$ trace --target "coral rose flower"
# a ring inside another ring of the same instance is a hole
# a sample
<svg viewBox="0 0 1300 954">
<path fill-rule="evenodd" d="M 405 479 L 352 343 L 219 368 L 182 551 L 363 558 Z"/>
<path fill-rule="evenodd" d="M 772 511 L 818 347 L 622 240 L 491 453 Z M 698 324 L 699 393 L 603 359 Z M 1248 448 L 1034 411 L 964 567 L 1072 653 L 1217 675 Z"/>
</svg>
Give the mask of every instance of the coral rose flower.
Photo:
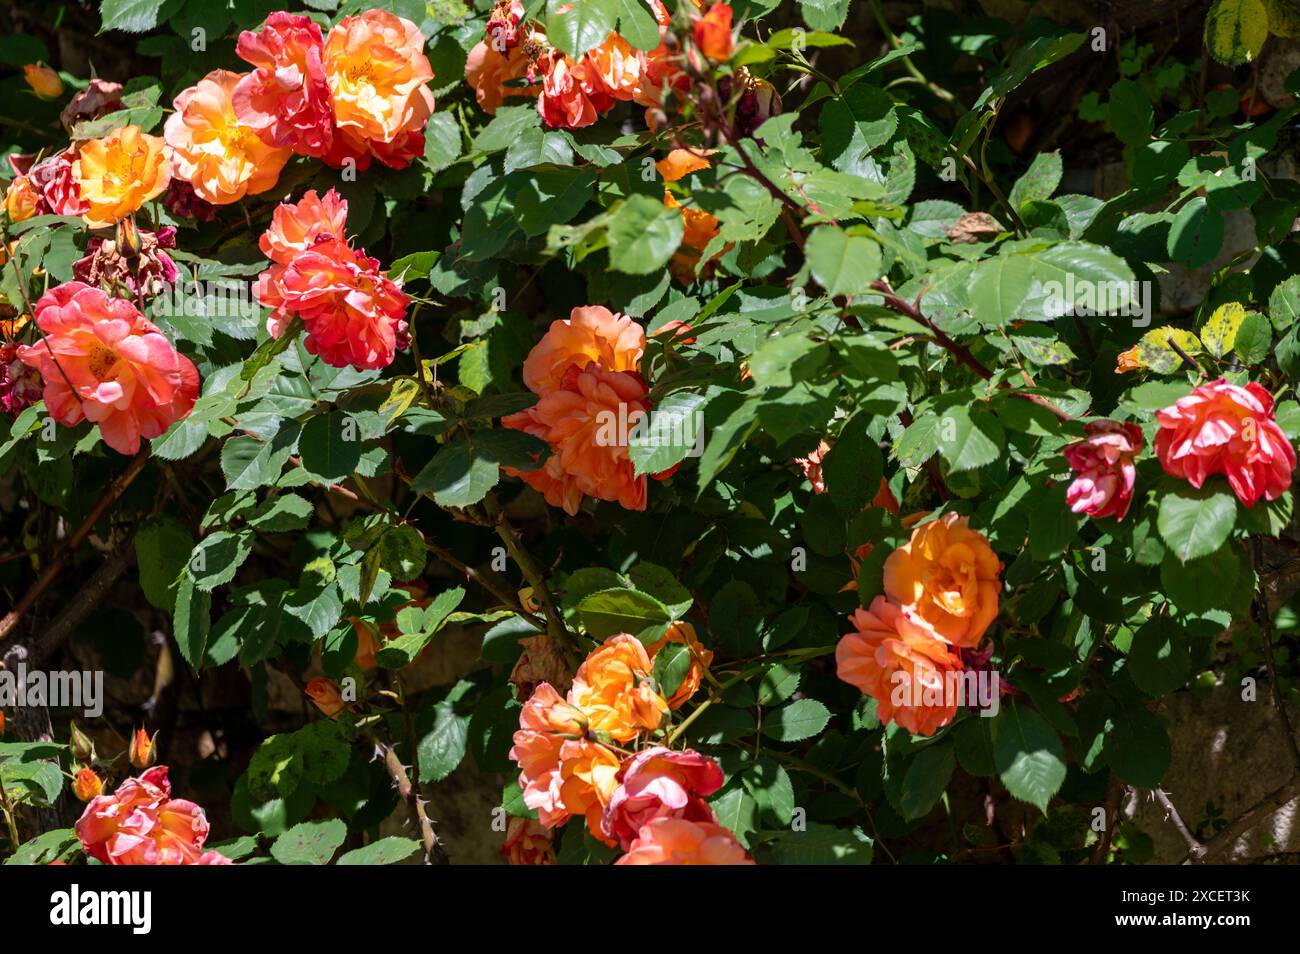
<svg viewBox="0 0 1300 954">
<path fill-rule="evenodd" d="M 586 713 L 591 731 L 606 733 L 617 742 L 629 741 L 643 731 L 651 731 L 658 727 L 668 708 L 667 702 L 653 689 L 652 665 L 645 647 L 636 637 L 626 634 L 617 634 L 610 637 L 587 657 L 576 673 L 569 694 L 569 702 Z"/>
<path fill-rule="evenodd" d="M 329 84 L 325 73 L 323 40 L 320 27 L 308 17 L 280 11 L 269 14 L 260 32 L 242 31 L 236 49 L 238 56 L 256 68 L 241 78 L 232 95 L 233 106 L 240 123 L 253 130 L 264 143 L 279 148 L 288 148 L 301 155 L 322 158 L 329 153 L 333 144 L 334 118 Z"/>
<path fill-rule="evenodd" d="M 557 863 L 552 837 L 546 827 L 533 819 L 511 816 L 507 821 L 506 839 L 499 853 L 512 865 L 553 865 Z"/>
<path fill-rule="evenodd" d="M 565 822 L 569 816 L 560 795 L 560 749 L 566 739 L 584 736 L 587 725 L 586 715 L 562 699 L 551 684 L 542 682 L 538 685 L 520 713 L 519 728 L 513 735 L 513 746 L 508 756 L 520 766 L 519 782 L 525 804 L 538 812 L 543 825 L 550 828 Z"/>
<path fill-rule="evenodd" d="M 711 664 L 714 655 L 699 640 L 692 624 L 684 621 L 677 621 L 670 624 L 663 638 L 646 649 L 652 659 L 666 645 L 673 643 L 686 646 L 691 654 L 690 668 L 680 685 L 667 701 L 670 709 L 675 710 L 687 701 L 698 691 L 704 672 Z"/>
<path fill-rule="evenodd" d="M 82 217 L 91 228 L 107 227 L 135 212 L 146 202 L 162 194 L 169 184 L 170 176 L 164 138 L 146 134 L 137 126 L 129 125 L 82 144 L 72 165 L 72 175 L 78 185 L 80 197 L 89 208 Z"/>
<path fill-rule="evenodd" d="M 525 386 L 539 395 L 560 386 L 570 368 L 584 369 L 592 363 L 608 371 L 638 371 L 647 340 L 643 327 L 632 318 L 614 313 L 599 305 L 573 308 L 569 318 L 553 321 L 545 335 L 531 350 L 525 360 L 522 373 Z"/>
<path fill-rule="evenodd" d="M 1241 388 L 1221 379 L 1198 387 L 1173 405 L 1155 413 L 1159 428 L 1153 447 L 1164 471 L 1199 488 L 1214 474 L 1224 474 L 1238 499 L 1249 508 L 1261 498 L 1275 500 L 1289 489 L 1297 460 L 1293 445 L 1275 421 L 1272 397 L 1264 387 L 1252 382 Z"/>
<path fill-rule="evenodd" d="M 615 865 L 754 865 L 753 860 L 748 856 L 731 831 L 720 825 L 670 817 L 657 819 L 641 829 L 625 855 L 616 861 Z"/>
<path fill-rule="evenodd" d="M 200 198 L 215 205 L 231 204 L 249 195 L 259 194 L 274 187 L 282 169 L 292 154 L 290 149 L 270 146 L 236 116 L 231 97 L 241 79 L 241 74 L 219 69 L 211 72 L 195 85 L 181 92 L 174 101 L 175 112 L 168 118 L 164 128 L 165 140 L 171 151 L 172 176 L 190 183 Z"/>
<path fill-rule="evenodd" d="M 945 642 L 960 647 L 975 647 L 998 613 L 1001 564 L 982 534 L 968 527 L 968 518 L 950 512 L 937 519 L 920 524 L 913 530 L 910 540 L 887 557 L 883 569 L 884 593 L 914 621 L 927 628 Z"/>
<path fill-rule="evenodd" d="M 7 190 L 5 200 L 6 212 L 11 223 L 16 223 L 37 215 L 42 199 L 28 176 L 18 176 L 10 184 Z"/>
<path fill-rule="evenodd" d="M 315 677 L 306 684 L 304 691 L 320 711 L 329 718 L 333 719 L 347 707 L 337 684 L 328 678 L 322 677 Z"/>
<path fill-rule="evenodd" d="M 854 631 L 843 636 L 836 647 L 837 677 L 877 700 L 877 715 L 883 722 L 894 722 L 916 735 L 930 735 L 951 721 L 957 710 L 957 698 L 945 683 L 946 673 L 964 670 L 960 658 L 923 626 L 917 625 L 898 607 L 882 596 L 877 596 L 868 609 L 858 608 L 850 618 Z"/>
<path fill-rule="evenodd" d="M 658 818 L 670 817 L 716 824 L 716 815 L 704 799 L 718 791 L 725 782 L 724 774 L 716 761 L 692 750 L 678 752 L 657 746 L 643 751 L 625 762 L 619 774 L 619 785 L 607 803 L 602 822 L 604 834 L 616 840 L 624 851 L 628 850 L 642 828 Z"/>
<path fill-rule="evenodd" d="M 314 246 L 319 238 L 344 238 L 348 204 L 334 189 L 330 189 L 322 199 L 314 189 L 305 192 L 298 203 L 280 203 L 273 212 L 271 224 L 259 240 L 259 249 L 271 260 L 282 265 L 289 265 L 298 254 Z"/>
<path fill-rule="evenodd" d="M 485 42 L 479 42 L 468 54 L 465 70 L 466 81 L 475 91 L 476 99 L 481 109 L 493 116 L 506 97 L 514 96 L 537 96 L 541 88 L 534 83 L 524 86 L 513 85 L 511 81 L 526 78 L 532 64 L 524 47 L 516 45 L 503 54 Z"/>
<path fill-rule="evenodd" d="M 19 347 L 17 356 L 29 366 L 39 370 L 44 381 L 44 400 L 53 419 L 72 427 L 85 418 L 98 425 L 105 444 L 120 453 L 133 455 L 139 451 L 140 439 L 160 437 L 172 424 L 188 415 L 199 392 L 199 377 L 193 362 L 178 352 L 156 326 L 145 319 L 131 302 L 109 297 L 103 291 L 73 280 L 48 291 L 35 305 L 37 323 L 46 335 L 37 345 Z"/>
<path fill-rule="evenodd" d="M 585 61 L 581 60 L 576 65 L 559 52 L 553 52 L 542 66 L 543 76 L 537 105 L 539 114 L 548 127 L 571 129 L 583 128 L 596 122 L 599 110 L 592 97 L 608 98 L 601 87 L 593 87 L 585 69 Z"/>
<path fill-rule="evenodd" d="M 734 48 L 732 33 L 733 11 L 727 3 L 716 3 L 711 7 L 704 17 L 692 17 L 692 31 L 694 40 L 703 55 L 714 62 L 724 62 L 730 59 Z"/>
<path fill-rule="evenodd" d="M 374 154 L 380 161 L 395 168 L 402 168 L 423 151 L 423 130 L 435 106 L 433 94 L 425 84 L 435 76 L 423 51 L 425 38 L 414 23 L 386 11 L 371 10 L 359 15 L 343 18 L 330 32 L 324 44 L 324 68 L 331 94 L 337 134 L 342 135 L 353 149 Z"/>
<path fill-rule="evenodd" d="M 1124 518 L 1131 504 L 1136 476 L 1134 458 L 1145 444 L 1141 429 L 1135 424 L 1104 419 L 1085 424 L 1086 439 L 1068 446 L 1063 451 L 1069 465 L 1076 476 L 1066 491 L 1066 499 L 1074 513 L 1085 513 L 1094 518 L 1113 516 L 1119 521 Z"/>
<path fill-rule="evenodd" d="M 616 101 L 630 101 L 639 97 L 645 77 L 645 65 L 644 54 L 637 50 L 617 33 L 611 33 L 605 41 L 585 54 L 583 62 L 583 71 L 593 85 L 598 85 L 606 96 Z"/>
<path fill-rule="evenodd" d="M 275 311 L 270 320 L 276 337 L 284 331 L 286 316 L 295 315 L 301 318 L 306 332 L 305 348 L 333 367 L 351 366 L 357 370 L 382 369 L 393 362 L 397 350 L 407 348 L 410 340 L 405 315 L 410 300 L 398 285 L 380 272 L 378 260 L 336 238 L 321 240 L 280 269 L 273 268 L 259 279 L 256 290 L 260 301 Z"/>
<path fill-rule="evenodd" d="M 157 766 L 134 778 L 124 780 L 113 794 L 96 796 L 89 802 L 74 829 L 86 853 L 102 863 L 112 865 L 180 865 L 221 862 L 207 858 L 202 849 L 210 828 L 202 808 L 192 802 L 172 798 L 167 766 Z"/>
<path fill-rule="evenodd" d="M 603 833 L 602 824 L 604 811 L 615 791 L 620 764 L 619 756 L 604 745 L 585 739 L 575 739 L 562 742 L 559 752 L 559 795 L 564 808 L 571 816 L 584 818 L 592 835 L 607 844 L 613 844 L 612 840 Z"/>
<path fill-rule="evenodd" d="M 618 421 L 627 421 L 630 430 L 649 409 L 646 386 L 636 373 L 608 371 L 594 365 L 582 372 L 570 366 L 561 385 L 544 393 L 534 407 L 501 418 L 504 427 L 522 430 L 548 443 L 552 452 L 539 469 L 524 471 L 507 467 L 505 473 L 519 478 L 540 492 L 552 506 L 561 507 L 572 516 L 578 512 L 584 495 L 600 500 L 615 501 L 628 510 L 645 510 L 647 495 L 647 477 L 637 476 L 629 454 L 628 442 L 619 437 Z"/>
</svg>

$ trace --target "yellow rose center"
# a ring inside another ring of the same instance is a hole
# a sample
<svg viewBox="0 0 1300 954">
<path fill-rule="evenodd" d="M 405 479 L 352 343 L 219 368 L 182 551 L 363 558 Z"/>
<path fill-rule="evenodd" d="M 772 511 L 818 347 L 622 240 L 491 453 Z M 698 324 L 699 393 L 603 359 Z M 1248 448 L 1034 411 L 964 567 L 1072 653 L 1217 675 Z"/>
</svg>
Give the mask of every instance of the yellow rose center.
<svg viewBox="0 0 1300 954">
<path fill-rule="evenodd" d="M 100 344 L 92 345 L 88 358 L 88 367 L 97 380 L 106 381 L 119 360 L 114 351 L 107 347 Z"/>
</svg>

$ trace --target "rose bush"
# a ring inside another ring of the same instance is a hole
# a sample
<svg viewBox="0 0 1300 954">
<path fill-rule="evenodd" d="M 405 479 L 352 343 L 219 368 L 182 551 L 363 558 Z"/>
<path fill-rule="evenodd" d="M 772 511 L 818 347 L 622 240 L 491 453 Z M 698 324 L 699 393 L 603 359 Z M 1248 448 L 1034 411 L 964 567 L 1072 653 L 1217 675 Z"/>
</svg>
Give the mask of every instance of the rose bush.
<svg viewBox="0 0 1300 954">
<path fill-rule="evenodd" d="M 876 5 L 680 0 L 266 5 L 105 1 L 83 24 L 24 13 L 0 44 L 7 93 L 0 260 L 0 660 L 38 668 L 107 669 L 121 694 L 101 719 L 55 717 L 52 737 L 0 681 L 0 851 L 15 863 L 214 864 L 460 860 L 484 843 L 511 863 L 717 864 L 928 861 L 1132 862 L 1150 857 L 1150 839 L 1121 809 L 1126 791 L 1160 790 L 1172 756 L 1163 707 L 1171 695 L 1262 676 L 1284 729 L 1294 680 L 1292 521 L 1300 341 L 1299 188 L 1278 166 L 1300 81 L 1261 111 L 1237 94 L 1254 54 L 1214 30 L 1205 36 L 1227 94 L 1196 81 L 1198 31 L 1148 79 L 1149 48 L 1071 23 L 965 24 L 920 12 L 903 22 Z M 1121 160 L 1123 184 L 1093 196 L 1039 99 L 1064 88 L 1075 125 Z M 102 27 L 120 48 L 94 78 L 66 50 Z M 447 819 L 439 792 L 458 784 L 479 793 L 480 816 Z M 1189 305 L 1156 276 L 1212 274 Z M 1223 851 L 1210 816 L 1191 836 L 1198 858 Z M 1223 224 L 1250 211 L 1254 230 L 1230 247 Z M 41 823 L 60 801 L 80 818 L 71 829 Z M 55 30 L 72 37 L 51 66 Z"/>
</svg>

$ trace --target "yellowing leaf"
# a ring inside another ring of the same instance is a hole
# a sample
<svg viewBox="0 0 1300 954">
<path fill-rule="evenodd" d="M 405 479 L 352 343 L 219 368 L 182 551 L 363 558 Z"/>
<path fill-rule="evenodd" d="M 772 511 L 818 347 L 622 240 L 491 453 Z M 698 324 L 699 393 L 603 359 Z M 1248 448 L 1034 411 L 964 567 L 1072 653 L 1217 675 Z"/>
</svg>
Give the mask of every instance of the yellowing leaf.
<svg viewBox="0 0 1300 954">
<path fill-rule="evenodd" d="M 1210 54 L 1219 62 L 1232 67 L 1251 62 L 1261 50 L 1269 34 L 1269 13 L 1264 0 L 1217 0 L 1206 16 L 1205 42 Z"/>
<path fill-rule="evenodd" d="M 1176 369 L 1184 361 L 1179 351 L 1190 357 L 1203 352 L 1200 341 L 1194 333 L 1185 329 L 1164 326 L 1147 332 L 1134 348 L 1119 355 L 1116 371 L 1120 373 L 1136 370 L 1149 370 L 1159 374 L 1166 374 Z"/>
<path fill-rule="evenodd" d="M 1218 307 L 1200 330 L 1200 339 L 1207 351 L 1215 357 L 1221 357 L 1231 351 L 1235 342 L 1237 331 L 1247 314 L 1246 308 L 1240 302 L 1229 302 Z"/>
<path fill-rule="evenodd" d="M 1264 0 L 1268 18 L 1268 26 L 1269 32 L 1275 35 L 1291 38 L 1300 37 L 1300 8 L 1294 0 Z"/>
</svg>

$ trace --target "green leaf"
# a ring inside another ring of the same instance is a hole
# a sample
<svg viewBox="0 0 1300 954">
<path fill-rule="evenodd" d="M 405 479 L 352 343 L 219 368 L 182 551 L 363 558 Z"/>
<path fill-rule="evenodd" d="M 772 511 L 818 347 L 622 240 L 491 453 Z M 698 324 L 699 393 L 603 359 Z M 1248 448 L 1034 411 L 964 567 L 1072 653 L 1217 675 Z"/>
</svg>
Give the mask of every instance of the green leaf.
<svg viewBox="0 0 1300 954">
<path fill-rule="evenodd" d="M 412 483 L 412 488 L 418 493 L 430 493 L 438 505 L 446 507 L 465 507 L 481 501 L 489 490 L 498 482 L 500 476 L 498 463 L 475 453 L 465 439 L 459 438 L 453 442 L 441 447 L 430 462 L 417 474 Z"/>
<path fill-rule="evenodd" d="M 392 865 L 408 859 L 420 848 L 420 843 L 415 839 L 396 836 L 387 836 L 361 848 L 347 852 L 338 858 L 335 865 Z"/>
<path fill-rule="evenodd" d="M 638 635 L 653 627 L 657 638 L 661 636 L 663 627 L 674 619 L 666 606 L 653 596 L 636 590 L 618 588 L 602 590 L 588 595 L 577 605 L 577 611 L 588 633 L 599 641 L 619 633 Z"/>
<path fill-rule="evenodd" d="M 658 650 L 653 660 L 653 674 L 661 695 L 667 698 L 672 696 L 680 687 L 690 670 L 692 658 L 689 648 L 682 644 L 670 643 Z"/>
<path fill-rule="evenodd" d="M 194 541 L 188 529 L 178 519 L 161 513 L 147 521 L 135 535 L 134 545 L 139 571 L 139 582 L 149 602 L 158 609 L 169 612 L 174 608 L 178 580 L 186 566 Z"/>
<path fill-rule="evenodd" d="M 1166 730 L 1158 717 L 1144 708 L 1127 708 L 1120 710 L 1106 720 L 1103 757 L 1119 777 L 1127 783 L 1142 788 L 1153 788 L 1160 785 L 1171 759 L 1170 743 Z"/>
<path fill-rule="evenodd" d="M 192 551 L 188 565 L 188 575 L 197 589 L 210 591 L 231 581 L 240 567 L 251 553 L 254 534 L 250 531 L 244 530 L 237 533 L 218 531 L 204 537 Z"/>
<path fill-rule="evenodd" d="M 1062 160 L 1059 151 L 1037 155 L 1024 175 L 1014 184 L 1008 198 L 1013 208 L 1020 209 L 1028 202 L 1049 199 L 1059 185 L 1063 172 Z"/>
<path fill-rule="evenodd" d="M 424 542 L 420 534 L 413 526 L 403 525 L 387 530 L 380 538 L 377 545 L 379 552 L 379 565 L 382 570 L 386 571 L 398 582 L 413 580 L 420 576 L 425 566 L 427 554 Z"/>
<path fill-rule="evenodd" d="M 1174 691 L 1186 682 L 1191 670 L 1186 636 L 1181 627 L 1167 616 L 1156 616 L 1147 621 L 1134 635 L 1127 656 L 1127 669 L 1135 684 L 1150 696 L 1159 697 Z"/>
<path fill-rule="evenodd" d="M 1038 713 L 1014 702 L 997 717 L 994 750 L 995 765 L 1003 782 L 1014 797 L 1034 805 L 1046 813 L 1049 800 L 1060 788 L 1066 775 L 1064 750 L 1056 733 Z"/>
<path fill-rule="evenodd" d="M 102 22 L 102 30 L 114 29 L 132 33 L 145 33 L 157 27 L 158 14 L 165 0 L 102 0 L 100 7 Z"/>
<path fill-rule="evenodd" d="M 629 196 L 613 213 L 607 227 L 610 261 L 612 269 L 630 274 L 648 274 L 663 268 L 680 245 L 684 231 L 683 218 L 679 210 L 667 207 L 663 202 L 641 194 Z"/>
<path fill-rule="evenodd" d="M 445 111 L 439 111 L 430 116 L 425 127 L 425 140 L 424 161 L 433 173 L 437 173 L 448 167 L 459 158 L 462 145 L 461 130 L 453 114 Z"/>
<path fill-rule="evenodd" d="M 1264 0 L 1216 0 L 1205 17 L 1205 45 L 1216 61 L 1228 66 L 1239 66 L 1252 61 L 1261 51 L 1269 35 L 1269 12 Z"/>
<path fill-rule="evenodd" d="M 938 449 L 941 455 L 948 463 L 951 470 L 956 472 L 974 469 L 990 464 L 1002 455 L 1005 442 L 1005 432 L 996 417 L 989 413 L 966 405 L 956 405 L 944 411 L 938 427 Z"/>
<path fill-rule="evenodd" d="M 850 235 L 838 227 L 828 225 L 816 227 L 807 240 L 804 251 L 814 277 L 831 296 L 863 294 L 881 274 L 881 248 L 874 240 L 861 236 Z"/>
<path fill-rule="evenodd" d="M 1181 562 L 1209 555 L 1219 549 L 1227 539 L 1235 523 L 1237 507 L 1234 495 L 1229 491 L 1218 489 L 1219 481 L 1214 481 L 1199 490 L 1188 485 L 1180 485 L 1165 492 L 1160 498 L 1157 525 L 1161 536 Z"/>
<path fill-rule="evenodd" d="M 925 747 L 910 760 L 902 781 L 901 789 L 898 794 L 898 806 L 903 817 L 909 819 L 921 818 L 928 814 L 947 787 L 956 764 L 954 748 L 952 744 L 942 743 Z"/>
<path fill-rule="evenodd" d="M 745 770 L 742 776 L 742 784 L 754 799 L 759 809 L 773 817 L 780 826 L 789 826 L 795 806 L 795 798 L 793 786 L 786 769 L 771 756 L 763 756 Z"/>
<path fill-rule="evenodd" d="M 764 734 L 783 742 L 792 742 L 810 738 L 820 733 L 829 722 L 830 712 L 821 702 L 810 698 L 803 698 L 767 713 L 764 718 L 762 728 Z"/>
<path fill-rule="evenodd" d="M 773 858 L 778 864 L 801 865 L 867 865 L 871 863 L 873 854 L 873 841 L 858 827 L 844 829 L 818 823 L 808 824 L 807 831 L 784 831 L 771 844 Z"/>
<path fill-rule="evenodd" d="M 1206 198 L 1197 196 L 1185 203 L 1175 217 L 1170 227 L 1167 243 L 1168 254 L 1176 262 L 1192 269 L 1204 267 L 1212 262 L 1217 256 L 1223 243 L 1225 231 L 1223 214 L 1208 206 Z"/>
<path fill-rule="evenodd" d="M 421 710 L 416 719 L 417 750 L 419 758 L 420 782 L 425 783 L 441 781 L 451 774 L 464 758 L 467 746 L 469 717 L 468 712 L 458 711 L 457 706 L 464 706 L 460 699 L 473 687 L 468 681 L 463 680 L 452 689 L 447 698 Z"/>
<path fill-rule="evenodd" d="M 636 475 L 655 474 L 668 470 L 692 454 L 699 456 L 704 438 L 703 409 L 707 401 L 704 395 L 689 391 L 675 391 L 657 403 L 640 425 L 634 427 L 629 437 L 628 455 L 634 466 Z"/>
<path fill-rule="evenodd" d="M 1154 123 L 1154 113 L 1150 97 L 1139 84 L 1129 79 L 1121 79 L 1111 87 L 1108 108 L 1111 129 L 1121 141 L 1129 145 L 1141 145 L 1147 143 L 1150 139 Z"/>
<path fill-rule="evenodd" d="M 619 0 L 547 0 L 546 27 L 547 38 L 567 55 L 576 58 L 602 43 L 614 29 L 620 10 Z"/>
<path fill-rule="evenodd" d="M 338 819 L 302 822 L 280 835 L 270 849 L 272 857 L 282 865 L 326 865 L 347 838 L 347 825 Z"/>
<path fill-rule="evenodd" d="M 349 416 L 339 410 L 325 415 L 314 416 L 304 425 L 299 442 L 299 450 L 303 468 L 310 475 L 325 484 L 339 483 L 354 473 L 360 461 L 361 447 L 358 424 Z"/>
<path fill-rule="evenodd" d="M 201 670 L 211 622 L 211 593 L 199 588 L 189 574 L 185 573 L 181 577 L 176 595 L 173 619 L 173 634 L 183 657 L 195 670 Z"/>
</svg>

